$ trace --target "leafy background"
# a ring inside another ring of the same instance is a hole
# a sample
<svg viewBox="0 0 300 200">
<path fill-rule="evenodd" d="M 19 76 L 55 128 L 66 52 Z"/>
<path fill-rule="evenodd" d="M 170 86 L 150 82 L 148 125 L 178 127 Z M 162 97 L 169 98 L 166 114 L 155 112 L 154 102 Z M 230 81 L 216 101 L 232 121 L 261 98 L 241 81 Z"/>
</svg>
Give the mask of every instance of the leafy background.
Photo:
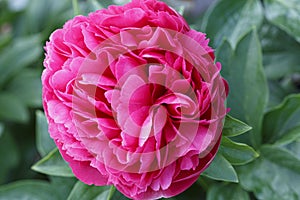
<svg viewBox="0 0 300 200">
<path fill-rule="evenodd" d="M 206 33 L 210 39 L 210 45 L 216 49 L 217 60 L 222 63 L 222 74 L 230 83 L 230 93 L 228 99 L 228 106 L 231 110 L 225 121 L 224 134 L 219 152 L 211 165 L 191 188 L 172 199 L 243 200 L 257 199 L 268 200 L 300 200 L 300 0 L 230 0 L 208 1 L 201 0 L 187 1 L 166 1 L 184 15 L 191 26 L 195 29 Z M 48 135 L 46 120 L 42 110 L 40 76 L 43 69 L 43 47 L 51 32 L 63 25 L 65 21 L 75 16 L 71 0 L 0 0 L 0 200 L 17 199 L 58 200 L 127 199 L 112 187 L 108 186 L 104 187 L 87 186 L 75 179 L 71 171 L 61 157 Z M 85 14 L 112 4 L 124 4 L 126 0 L 105 1 L 89 0 L 81 0 L 78 6 L 80 13 Z"/>
</svg>

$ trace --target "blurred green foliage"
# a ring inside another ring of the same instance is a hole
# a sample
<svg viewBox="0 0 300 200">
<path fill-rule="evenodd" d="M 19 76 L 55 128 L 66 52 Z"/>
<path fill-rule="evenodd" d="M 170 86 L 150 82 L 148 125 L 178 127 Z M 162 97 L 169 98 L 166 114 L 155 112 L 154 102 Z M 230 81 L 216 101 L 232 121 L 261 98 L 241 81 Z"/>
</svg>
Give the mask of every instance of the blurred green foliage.
<svg viewBox="0 0 300 200">
<path fill-rule="evenodd" d="M 228 105 L 231 109 L 230 113 L 234 118 L 228 116 L 225 123 L 224 136 L 220 150 L 214 162 L 191 188 L 173 199 L 206 199 L 210 200 L 225 199 L 246 200 L 250 199 L 283 200 L 300 199 L 300 46 L 300 0 L 219 0 L 212 4 L 204 14 L 200 1 L 165 1 L 186 16 L 187 20 L 193 28 L 206 33 L 211 40 L 210 44 L 216 49 L 217 61 L 222 61 L 222 75 L 228 80 L 230 87 Z M 52 32 L 74 16 L 72 0 L 0 0 L 0 195 L 0 199 L 52 199 L 107 199 L 109 194 L 113 194 L 112 199 L 128 199 L 111 187 L 90 187 L 76 181 L 61 158 L 47 132 L 47 123 L 42 111 L 41 90 L 42 86 L 40 78 L 43 68 L 44 51 L 43 47 Z M 79 5 L 80 12 L 85 15 L 94 10 L 104 8 L 113 3 L 120 4 L 128 2 L 128 0 L 80 0 Z M 199 8 L 199 12 L 191 11 L 191 8 Z"/>
<path fill-rule="evenodd" d="M 0 3 L 0 159 L 0 184 L 2 184 L 25 178 L 46 178 L 30 170 L 31 165 L 39 159 L 39 155 L 35 147 L 35 110 L 42 108 L 41 93 L 41 74 L 43 67 L 43 47 L 51 32 L 57 28 L 61 27 L 66 20 L 72 17 L 73 12 L 71 2 L 56 0 L 52 1 L 42 0 L 33 0 L 13 1 L 1 0 Z"/>
</svg>

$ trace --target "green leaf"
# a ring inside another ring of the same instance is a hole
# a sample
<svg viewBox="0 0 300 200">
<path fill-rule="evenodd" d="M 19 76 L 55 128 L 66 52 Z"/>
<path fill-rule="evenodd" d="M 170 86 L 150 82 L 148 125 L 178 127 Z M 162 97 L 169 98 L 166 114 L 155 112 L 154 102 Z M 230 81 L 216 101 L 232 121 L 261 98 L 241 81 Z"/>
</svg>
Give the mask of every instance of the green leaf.
<svg viewBox="0 0 300 200">
<path fill-rule="evenodd" d="M 26 69 L 26 70 L 21 71 L 9 84 L 7 88 L 8 91 L 13 94 L 24 102 L 27 106 L 34 107 L 41 107 L 42 105 L 42 90 L 41 75 L 39 71 L 30 69 Z"/>
<path fill-rule="evenodd" d="M 6 130 L 5 130 L 2 136 L 1 138 L 0 136 L 0 164 L 1 168 L 0 173 L 0 185 L 8 179 L 12 169 L 16 167 L 20 160 L 20 155 L 18 149 L 18 147 L 14 139 L 11 135 L 11 133 Z"/>
<path fill-rule="evenodd" d="M 251 127 L 237 119 L 234 118 L 229 115 L 226 115 L 225 122 L 224 124 L 222 133 L 224 136 L 231 137 L 240 135 L 252 129 Z"/>
<path fill-rule="evenodd" d="M 288 0 L 290 1 L 282 0 L 266 0 L 264 1 L 265 7 L 265 11 L 267 19 L 272 23 L 280 28 L 285 31 L 292 36 L 299 42 L 300 42 L 300 1 L 298 0 Z"/>
<path fill-rule="evenodd" d="M 59 197 L 59 200 L 66 200 L 68 197 L 74 186 L 78 180 L 74 177 L 74 178 L 65 177 L 49 176 L 50 181 L 51 185 L 54 189 L 56 193 Z"/>
<path fill-rule="evenodd" d="M 50 137 L 48 130 L 48 125 L 47 120 L 43 112 L 38 110 L 37 112 L 36 110 L 36 143 L 37 149 L 40 154 L 42 157 L 45 156 L 53 150 L 56 146 L 54 142 Z"/>
<path fill-rule="evenodd" d="M 23 123 L 28 121 L 29 119 L 29 115 L 28 111 L 26 107 L 23 103 L 21 99 L 17 98 L 15 95 L 7 93 L 1 92 L 0 97 L 0 120 L 11 121 L 17 122 L 21 122 Z"/>
<path fill-rule="evenodd" d="M 115 190 L 116 189 L 112 186 L 96 186 L 92 185 L 90 186 L 78 181 L 75 185 L 68 198 L 68 200 L 110 200 Z"/>
<path fill-rule="evenodd" d="M 12 38 L 11 34 L 9 33 L 1 33 L 0 38 L 0 49 L 1 49 L 6 46 L 11 42 Z"/>
<path fill-rule="evenodd" d="M 64 161 L 59 152 L 58 149 L 54 149 L 54 150 L 50 152 L 47 156 L 43 158 L 34 165 L 32 166 L 32 170 L 45 174 L 49 175 L 67 177 L 72 177 L 74 176 L 71 169 L 70 168 L 66 162 Z"/>
<path fill-rule="evenodd" d="M 290 51 L 272 52 L 268 52 L 264 53 L 264 64 L 266 75 L 269 79 L 277 79 L 293 73 L 295 72 L 299 72 L 300 71 L 299 67 L 300 63 L 299 58 L 297 57 L 300 53 L 300 49 L 299 49 L 295 51 L 289 50 Z"/>
<path fill-rule="evenodd" d="M 265 145 L 261 148 L 261 152 L 262 156 L 270 161 L 279 165 L 290 169 L 300 174 L 300 159 L 299 159 L 289 151 L 270 145 Z"/>
<path fill-rule="evenodd" d="M 59 198 L 56 193 L 56 192 L 48 183 L 44 181 L 32 180 L 28 180 L 24 181 L 20 181 L 16 182 L 6 185 L 0 187 L 0 200 L 50 200 L 59 199 Z"/>
<path fill-rule="evenodd" d="M 234 142 L 230 140 L 230 139 L 226 137 L 222 137 L 221 145 L 219 151 L 231 164 L 236 165 L 243 165 L 252 161 L 258 157 L 259 155 L 253 148 L 245 144 L 239 143 Z"/>
<path fill-rule="evenodd" d="M 116 191 L 113 193 L 113 195 L 110 200 L 131 200 L 125 196 L 120 192 L 118 190 L 114 190 Z M 170 198 L 169 200 L 171 200 Z M 175 200 L 174 198 L 173 200 Z"/>
<path fill-rule="evenodd" d="M 300 44 L 293 38 L 286 33 L 275 26 L 270 24 L 265 23 L 262 27 L 260 31 L 260 37 L 262 42 L 263 54 L 263 60 L 265 72 L 268 79 L 277 80 L 278 79 L 296 72 L 300 72 L 300 67 L 299 69 L 300 62 L 299 58 L 300 50 Z M 285 41 L 283 46 L 282 41 Z"/>
<path fill-rule="evenodd" d="M 216 184 L 210 187 L 208 191 L 206 200 L 250 200 L 250 198 L 247 192 L 241 188 L 238 184 L 231 184 L 225 183 L 227 184 Z"/>
<path fill-rule="evenodd" d="M 211 41 L 214 47 L 218 47 L 222 42 L 223 38 L 227 38 L 230 44 L 235 47 L 241 38 L 245 36 L 253 27 L 258 27 L 262 24 L 263 18 L 263 10 L 261 5 L 259 1 L 253 0 L 230 0 L 232 1 L 224 0 L 220 0 L 217 4 L 209 9 L 204 17 L 204 22 L 203 22 L 201 30 L 204 30 L 207 34 Z"/>
<path fill-rule="evenodd" d="M 285 149 L 289 151 L 290 152 L 299 159 L 300 159 L 300 139 L 298 139 L 282 147 Z"/>
<path fill-rule="evenodd" d="M 267 111 L 271 109 L 272 109 L 283 101 L 288 94 L 288 91 L 283 88 L 281 84 L 278 80 L 270 80 L 268 81 L 269 91 L 269 103 L 268 101 Z"/>
<path fill-rule="evenodd" d="M 0 139 L 2 135 L 4 130 L 4 124 L 0 122 Z"/>
<path fill-rule="evenodd" d="M 247 165 L 241 166 L 237 168 L 240 180 L 240 183 L 243 188 L 254 193 L 257 199 L 272 200 L 296 200 L 300 199 L 300 186 L 299 182 L 300 178 L 300 160 L 289 152 L 285 150 L 278 147 L 268 145 L 261 148 L 261 157 L 255 161 Z"/>
<path fill-rule="evenodd" d="M 234 51 L 226 39 L 217 51 L 217 60 L 222 63 L 222 70 L 221 72 L 224 78 L 228 81 L 230 89 L 228 100 L 228 107 L 231 108 L 230 115 L 243 121 L 253 128 L 251 132 L 250 139 L 254 147 L 259 146 L 262 138 L 261 133 L 261 129 L 264 112 L 267 104 L 268 96 L 268 88 L 262 65 L 262 55 L 261 48 L 256 31 L 254 28 L 244 37 L 240 41 Z"/>
<path fill-rule="evenodd" d="M 293 128 L 285 133 L 282 137 L 275 142 L 274 145 L 281 145 L 290 144 L 292 142 L 300 139 L 300 126 L 296 126 L 298 127 Z"/>
<path fill-rule="evenodd" d="M 8 80 L 22 69 L 26 67 L 36 61 L 42 54 L 41 42 L 41 38 L 37 35 L 33 35 L 35 36 L 25 37 L 15 39 L 15 42 L 11 45 L 2 50 L 0 56 L 0 87 L 8 81 Z"/>
<path fill-rule="evenodd" d="M 227 181 L 228 182 L 238 182 L 238 178 L 236 173 L 232 165 L 219 153 L 218 152 L 213 161 L 210 165 L 202 174 L 202 175 L 215 180 Z"/>
<path fill-rule="evenodd" d="M 300 126 L 300 94 L 294 94 L 296 95 L 291 95 L 287 97 L 284 101 L 284 102 L 268 112 L 265 116 L 263 123 L 263 131 L 264 141 L 269 143 L 273 143 L 280 139 L 286 134 L 289 132 L 293 132 L 289 134 L 298 134 L 296 133 L 298 132 L 294 133 L 295 128 Z"/>
<path fill-rule="evenodd" d="M 52 1 L 44 0 L 30 0 L 23 15 L 15 21 L 14 28 L 18 36 L 30 34 L 42 33 L 44 39 L 48 39 L 50 33 L 56 29 L 61 27 L 65 22 L 73 16 L 72 5 L 70 1 L 60 0 L 50 0 Z"/>
</svg>

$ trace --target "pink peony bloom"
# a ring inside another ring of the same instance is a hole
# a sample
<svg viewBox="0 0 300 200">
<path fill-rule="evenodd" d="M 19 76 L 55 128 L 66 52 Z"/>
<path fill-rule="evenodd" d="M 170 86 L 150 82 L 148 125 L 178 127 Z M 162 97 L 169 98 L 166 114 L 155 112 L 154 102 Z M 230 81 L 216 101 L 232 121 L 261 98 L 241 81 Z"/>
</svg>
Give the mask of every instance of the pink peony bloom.
<svg viewBox="0 0 300 200">
<path fill-rule="evenodd" d="M 107 9 L 97 11 L 87 16 L 78 16 L 66 23 L 63 28 L 55 31 L 46 45 L 45 69 L 42 75 L 43 89 L 43 104 L 49 124 L 49 131 L 64 158 L 69 164 L 77 178 L 86 184 L 103 185 L 113 185 L 126 196 L 133 199 L 154 199 L 174 196 L 182 192 L 192 185 L 211 162 L 217 151 L 220 142 L 223 120 L 226 113 L 225 102 L 228 90 L 227 84 L 220 75 L 221 64 L 214 62 L 214 54 L 204 34 L 191 29 L 182 17 L 164 3 L 154 0 L 134 0 L 123 6 L 111 6 Z"/>
</svg>

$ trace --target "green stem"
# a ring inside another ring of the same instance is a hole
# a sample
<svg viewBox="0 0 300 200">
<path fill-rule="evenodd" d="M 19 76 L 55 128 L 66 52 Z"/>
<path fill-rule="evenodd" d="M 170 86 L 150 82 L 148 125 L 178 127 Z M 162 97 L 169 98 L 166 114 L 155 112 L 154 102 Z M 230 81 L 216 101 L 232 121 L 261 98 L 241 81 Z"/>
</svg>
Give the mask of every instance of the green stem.
<svg viewBox="0 0 300 200">
<path fill-rule="evenodd" d="M 79 5 L 78 4 L 78 0 L 72 0 L 74 15 L 76 16 L 80 14 Z"/>
<path fill-rule="evenodd" d="M 109 200 L 112 198 L 112 197 L 116 189 L 114 186 L 111 186 L 108 198 L 106 199 Z"/>
</svg>

